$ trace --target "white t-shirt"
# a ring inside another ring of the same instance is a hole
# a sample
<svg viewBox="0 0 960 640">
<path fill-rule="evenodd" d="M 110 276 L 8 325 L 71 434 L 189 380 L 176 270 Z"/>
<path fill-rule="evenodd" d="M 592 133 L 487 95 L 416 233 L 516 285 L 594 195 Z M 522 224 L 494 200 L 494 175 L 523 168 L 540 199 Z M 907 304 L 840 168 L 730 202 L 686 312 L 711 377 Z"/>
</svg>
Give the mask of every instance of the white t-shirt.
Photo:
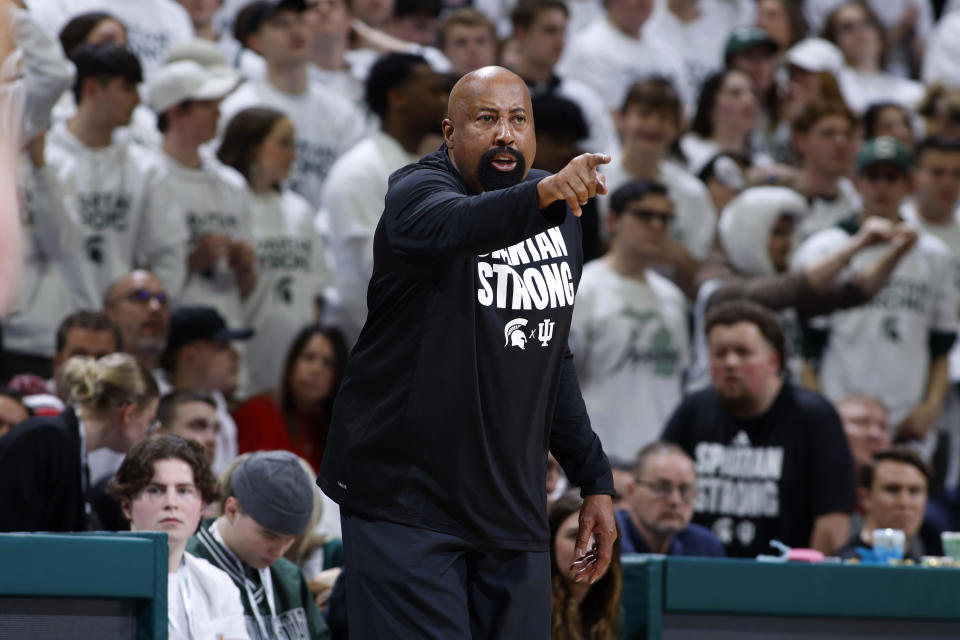
<svg viewBox="0 0 960 640">
<path fill-rule="evenodd" d="M 705 260 L 713 246 L 716 230 L 717 214 L 706 187 L 701 181 L 681 167 L 671 161 L 664 161 L 660 163 L 660 180 L 668 190 L 668 195 L 674 206 L 675 218 L 670 228 L 670 234 L 673 240 L 681 245 L 698 261 Z M 633 179 L 625 170 L 620 159 L 615 159 L 601 169 L 607 176 L 608 195 L 599 197 L 600 210 L 604 213 L 609 209 L 609 195 L 621 186 Z"/>
<path fill-rule="evenodd" d="M 577 296 L 570 336 L 570 346 L 574 356 L 580 385 L 593 428 L 599 437 L 607 454 L 623 460 L 632 460 L 641 447 L 658 438 L 666 421 L 682 397 L 682 376 L 690 358 L 686 300 L 682 292 L 668 280 L 649 269 L 645 273 L 646 283 L 624 277 L 614 272 L 603 258 L 585 264 Z"/>
<path fill-rule="evenodd" d="M 185 552 L 180 565 L 175 573 L 168 574 L 168 636 L 170 640 L 198 640 L 210 638 L 249 639 L 240 592 L 229 575 L 206 560 Z"/>
<path fill-rule="evenodd" d="M 900 22 L 909 5 L 913 5 L 918 13 L 913 34 L 918 42 L 926 42 L 933 27 L 933 19 L 930 2 L 926 0 L 867 0 L 867 3 L 885 29 L 890 29 Z M 811 35 L 821 32 L 829 14 L 847 0 L 805 0 L 802 4 Z M 901 44 L 890 48 L 886 55 L 886 67 L 889 72 L 905 77 L 909 76 L 908 54 L 906 48 Z"/>
<path fill-rule="evenodd" d="M 314 207 L 320 206 L 328 172 L 338 157 L 360 140 L 364 133 L 365 125 L 362 114 L 349 100 L 309 82 L 307 91 L 298 95 L 291 95 L 280 91 L 264 80 L 254 80 L 246 83 L 225 99 L 221 106 L 220 132 L 236 113 L 247 107 L 264 106 L 279 110 L 289 117 L 295 128 L 296 157 L 287 186 L 301 195 Z"/>
<path fill-rule="evenodd" d="M 50 33 L 57 34 L 74 16 L 91 11 L 104 11 L 114 16 L 126 27 L 129 47 L 137 56 L 143 68 L 145 78 L 149 77 L 153 71 L 160 67 L 173 47 L 194 38 L 195 32 L 188 13 L 177 0 L 30 0 L 29 5 L 31 11 L 36 13 L 39 20 Z"/>
<path fill-rule="evenodd" d="M 76 249 L 84 244 L 85 230 L 65 211 L 63 197 L 55 172 L 49 166 L 35 168 L 22 152 L 18 160 L 18 185 L 22 242 L 24 259 L 18 297 L 3 318 L 3 344 L 9 350 L 49 357 L 55 354 L 55 334 L 60 322 L 72 312 L 88 305 L 96 299 L 96 289 L 82 252 Z"/>
<path fill-rule="evenodd" d="M 694 101 L 682 62 L 671 48 L 654 31 L 643 29 L 641 38 L 631 38 L 615 27 L 604 14 L 598 16 L 588 27 L 571 37 L 558 67 L 559 74 L 564 77 L 578 80 L 590 86 L 603 98 L 608 109 L 612 111 L 621 109 L 628 89 L 632 84 L 653 74 L 665 76 L 674 84 L 680 94 L 688 113 L 692 113 Z"/>
<path fill-rule="evenodd" d="M 47 161 L 56 172 L 64 193 L 64 205 L 86 230 L 86 236 L 82 247 L 77 247 L 87 258 L 85 265 L 95 284 L 97 298 L 90 301 L 89 308 L 100 308 L 102 296 L 112 282 L 138 267 L 149 269 L 164 285 L 168 292 L 179 292 L 184 279 L 185 265 L 186 231 L 176 217 L 169 215 L 165 200 L 151 195 L 155 174 L 155 157 L 135 144 L 116 143 L 100 148 L 89 148 L 69 131 L 64 122 L 53 127 L 47 138 Z"/>
<path fill-rule="evenodd" d="M 155 199 L 166 198 L 167 214 L 185 228 L 189 236 L 187 252 L 192 251 L 204 235 L 225 234 L 233 240 L 251 240 L 251 203 L 245 180 L 236 171 L 217 162 L 205 160 L 200 168 L 187 168 L 165 153 L 157 157 L 157 178 L 154 184 Z M 236 323 L 241 316 L 241 302 L 239 290 L 234 273 L 224 256 L 215 267 L 201 273 L 188 273 L 184 286 L 177 296 L 177 305 L 202 305 L 215 307 L 229 324 Z"/>
<path fill-rule="evenodd" d="M 888 73 L 860 71 L 844 66 L 837 77 L 845 102 L 855 113 L 862 114 L 872 103 L 885 102 L 894 102 L 914 111 L 926 92 L 922 83 Z"/>
<path fill-rule="evenodd" d="M 908 200 L 901 206 L 900 215 L 908 222 L 943 241 L 950 250 L 953 258 L 953 281 L 956 288 L 960 291 L 960 215 L 955 214 L 953 224 L 943 225 L 930 223 L 919 216 L 914 202 Z M 949 355 L 949 368 L 950 380 L 954 382 L 960 381 L 960 341 L 954 343 Z"/>
<path fill-rule="evenodd" d="M 346 68 L 339 70 L 325 70 L 313 64 L 308 64 L 308 73 L 309 81 L 323 87 L 336 94 L 347 98 L 362 110 L 366 109 L 364 94 L 366 77 L 372 64 L 378 57 L 374 55 L 372 62 L 367 50 L 350 50 L 345 53 L 344 58 Z M 265 60 L 255 52 L 249 49 L 244 49 L 239 55 L 239 67 L 242 74 L 247 80 L 264 80 L 267 75 L 267 66 Z"/>
<path fill-rule="evenodd" d="M 114 129 L 112 137 L 113 141 L 118 143 L 133 142 L 149 150 L 159 151 L 162 144 L 162 136 L 157 127 L 157 116 L 149 107 L 141 103 L 134 108 L 130 124 Z M 77 107 L 72 91 L 65 91 L 53 107 L 51 116 L 54 123 L 64 122 L 76 115 Z"/>
<path fill-rule="evenodd" d="M 957 327 L 957 290 L 953 282 L 953 270 L 949 249 L 939 239 L 922 232 L 917 244 L 898 264 L 886 285 L 866 304 L 811 320 L 813 327 L 829 330 L 827 343 L 821 355 L 819 377 L 824 394 L 834 403 L 853 391 L 865 392 L 883 400 L 888 406 L 891 425 L 897 424 L 922 401 L 925 394 L 930 362 L 929 337 L 932 331 L 955 332 Z M 793 269 L 799 269 L 828 254 L 837 251 L 849 241 L 849 233 L 837 226 L 816 233 L 800 246 L 793 259 Z M 857 252 L 847 269 L 858 271 L 877 259 L 886 247 L 876 246 Z"/>
<path fill-rule="evenodd" d="M 385 54 L 369 48 L 347 50 L 344 57 L 350 75 L 360 80 L 361 98 L 362 100 L 363 85 L 373 65 Z M 442 74 L 452 73 L 452 65 L 438 48 L 409 43 L 403 52 L 422 56 L 435 72 Z M 243 49 L 237 56 L 239 67 L 243 76 L 249 80 L 261 80 L 266 78 L 267 74 L 266 62 L 260 55 L 249 49 Z M 321 78 L 325 71 L 311 64 L 307 68 L 311 76 L 311 80 Z"/>
<path fill-rule="evenodd" d="M 795 233 L 795 245 L 797 246 L 812 235 L 817 232 L 835 225 L 841 220 L 860 211 L 862 207 L 861 199 L 852 182 L 846 178 L 840 178 L 837 185 L 838 189 L 837 196 L 832 199 L 817 197 L 810 199 L 809 213 L 797 225 Z"/>
<path fill-rule="evenodd" d="M 16 129 L 22 141 L 28 141 L 51 126 L 51 111 L 59 96 L 71 87 L 75 74 L 75 67 L 65 56 L 58 40 L 46 31 L 36 20 L 33 14 L 11 3 L 6 6 L 12 39 L 17 48 L 3 63 L 3 83 L 0 89 L 0 102 L 4 107 L 4 120 L 16 124 Z M 14 130 L 5 126 L 3 131 Z"/>
<path fill-rule="evenodd" d="M 302 197 L 288 190 L 281 192 L 272 190 L 266 193 L 253 195 L 252 237 L 255 244 L 258 275 L 256 288 L 243 302 L 245 324 L 254 328 L 255 334 L 246 344 L 246 366 L 249 373 L 249 395 L 279 387 L 283 364 L 292 339 L 298 331 L 315 320 L 316 301 L 332 283 L 333 277 L 327 265 L 322 242 L 314 227 L 314 210 Z"/>
<path fill-rule="evenodd" d="M 601 96 L 591 86 L 574 79 L 555 76 L 554 81 L 558 84 L 554 87 L 535 86 L 531 90 L 532 95 L 551 92 L 576 104 L 579 108 L 587 126 L 588 136 L 578 144 L 581 152 L 604 153 L 616 157 L 620 152 L 620 142 L 611 113 Z"/>
<path fill-rule="evenodd" d="M 655 33 L 670 47 L 673 53 L 684 65 L 687 81 L 686 94 L 694 96 L 699 95 L 701 85 L 707 77 L 724 67 L 724 49 L 728 36 L 736 27 L 751 23 L 755 12 L 754 3 L 741 0 L 725 0 L 727 1 L 699 2 L 700 16 L 689 22 L 683 22 L 663 4 L 658 7 L 644 27 L 644 33 Z"/>
<path fill-rule="evenodd" d="M 328 244 L 335 273 L 340 304 L 341 325 L 349 345 L 354 343 L 359 334 L 367 315 L 366 294 L 373 267 L 373 236 L 383 210 L 389 175 L 398 169 L 419 159 L 417 155 L 409 153 L 393 138 L 381 130 L 358 144 L 338 159 L 331 169 L 322 214 L 326 219 L 329 232 Z"/>
<path fill-rule="evenodd" d="M 687 167 L 690 173 L 696 176 L 709 162 L 715 156 L 723 151 L 719 144 L 711 139 L 704 138 L 691 131 L 681 136 L 679 144 L 681 150 L 687 160 Z M 764 152 L 758 149 L 753 145 L 759 141 L 755 136 L 751 136 L 747 144 L 751 147 L 748 151 L 752 165 L 757 166 L 764 166 L 773 164 L 773 158 Z"/>
<path fill-rule="evenodd" d="M 922 79 L 927 85 L 939 82 L 950 88 L 960 87 L 960 12 L 943 15 L 936 26 L 928 42 L 924 56 L 922 70 Z"/>
</svg>

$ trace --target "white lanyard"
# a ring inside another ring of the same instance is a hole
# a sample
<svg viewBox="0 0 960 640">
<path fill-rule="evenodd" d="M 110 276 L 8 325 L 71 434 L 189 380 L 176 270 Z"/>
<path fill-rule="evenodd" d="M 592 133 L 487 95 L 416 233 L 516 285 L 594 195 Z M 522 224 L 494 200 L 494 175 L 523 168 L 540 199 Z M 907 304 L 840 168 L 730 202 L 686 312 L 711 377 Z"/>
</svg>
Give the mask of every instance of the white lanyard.
<svg viewBox="0 0 960 640">
<path fill-rule="evenodd" d="M 185 637 L 194 640 L 200 640 L 200 636 L 196 628 L 196 618 L 194 610 L 192 580 L 185 566 L 185 561 L 182 559 L 180 567 L 174 575 L 178 581 L 178 591 L 187 625 L 186 636 L 180 635 L 175 636 L 172 632 L 170 637 Z M 173 617 L 168 615 L 168 623 L 174 633 L 182 634 L 182 633 Z"/>
<path fill-rule="evenodd" d="M 221 544 L 228 557 L 235 565 L 235 569 L 242 579 L 243 585 L 262 636 L 266 640 L 275 637 L 276 633 L 268 633 L 266 621 L 264 620 L 249 580 L 243 570 L 243 564 L 227 546 L 223 540 L 214 521 L 209 528 L 216 541 Z M 272 578 L 268 567 L 258 570 L 270 613 L 270 628 L 274 630 L 276 615 Z"/>
<path fill-rule="evenodd" d="M 92 515 L 92 507 L 88 499 L 88 494 L 90 487 L 89 468 L 86 447 L 86 440 L 85 425 L 77 414 L 79 441 L 80 439 L 81 482 L 83 507 L 87 520 L 84 528 L 90 528 L 90 519 Z"/>
<path fill-rule="evenodd" d="M 77 415 L 78 425 L 78 431 L 80 443 L 81 478 L 81 485 L 85 496 L 89 488 L 88 483 L 89 481 L 85 469 L 87 465 L 86 439 L 85 426 L 82 420 Z"/>
</svg>

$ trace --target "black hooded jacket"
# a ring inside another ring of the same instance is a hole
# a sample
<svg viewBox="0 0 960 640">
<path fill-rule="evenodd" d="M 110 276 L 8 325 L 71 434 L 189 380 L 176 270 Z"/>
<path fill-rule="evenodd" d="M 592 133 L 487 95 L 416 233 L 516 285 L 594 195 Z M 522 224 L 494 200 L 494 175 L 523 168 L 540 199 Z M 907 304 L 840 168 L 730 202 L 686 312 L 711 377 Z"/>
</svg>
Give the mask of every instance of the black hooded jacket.
<svg viewBox="0 0 960 640">
<path fill-rule="evenodd" d="M 368 292 L 368 318 L 350 358 L 334 408 L 330 433 L 318 482 L 323 491 L 347 510 L 366 516 L 451 533 L 483 547 L 536 551 L 549 549 L 545 488 L 547 447 L 583 494 L 613 493 L 611 469 L 587 417 L 567 342 L 575 292 L 582 270 L 581 225 L 561 200 L 540 211 L 535 186 L 547 173 L 532 169 L 523 183 L 505 189 L 474 195 L 442 149 L 392 174 L 383 213 L 374 236 L 374 268 Z"/>
</svg>

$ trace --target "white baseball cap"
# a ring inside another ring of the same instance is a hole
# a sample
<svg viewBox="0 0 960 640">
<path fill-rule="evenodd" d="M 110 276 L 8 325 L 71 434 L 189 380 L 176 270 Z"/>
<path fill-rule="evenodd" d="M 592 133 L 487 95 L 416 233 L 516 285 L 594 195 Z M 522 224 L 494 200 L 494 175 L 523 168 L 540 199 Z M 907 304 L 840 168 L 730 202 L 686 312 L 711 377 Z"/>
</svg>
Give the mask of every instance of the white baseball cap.
<svg viewBox="0 0 960 640">
<path fill-rule="evenodd" d="M 183 60 L 191 60 L 200 64 L 209 72 L 214 75 L 236 77 L 237 70 L 228 64 L 218 45 L 212 41 L 199 38 L 178 44 L 171 48 L 164 62 L 164 66 Z"/>
<path fill-rule="evenodd" d="M 240 78 L 238 73 L 226 74 L 219 70 L 214 72 L 192 60 L 180 60 L 163 66 L 153 74 L 148 84 L 146 104 L 159 115 L 178 104 L 188 100 L 212 100 L 222 98 L 231 92 L 237 85 Z"/>
<path fill-rule="evenodd" d="M 830 42 L 820 38 L 807 38 L 798 42 L 787 51 L 784 57 L 786 63 L 800 68 L 810 72 L 830 72 L 835 75 L 839 73 L 844 63 L 843 55 L 839 48 Z"/>
</svg>

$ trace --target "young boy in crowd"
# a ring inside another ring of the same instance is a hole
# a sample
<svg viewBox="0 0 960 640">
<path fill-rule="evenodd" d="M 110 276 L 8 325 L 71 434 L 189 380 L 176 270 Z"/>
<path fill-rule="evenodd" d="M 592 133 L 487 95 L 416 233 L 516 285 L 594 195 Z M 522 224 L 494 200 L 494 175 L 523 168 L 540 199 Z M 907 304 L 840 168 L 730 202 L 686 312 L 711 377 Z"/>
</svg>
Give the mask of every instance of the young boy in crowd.
<svg viewBox="0 0 960 640">
<path fill-rule="evenodd" d="M 683 119 L 683 109 L 680 96 L 670 82 L 662 78 L 652 78 L 635 83 L 628 92 L 622 108 L 623 147 L 619 160 L 614 160 L 604 171 L 608 177 L 608 189 L 611 193 L 627 181 L 641 179 L 663 182 L 674 205 L 675 218 L 671 224 L 662 260 L 671 266 L 670 277 L 692 298 L 695 294 L 694 276 L 701 262 L 707 257 L 714 242 L 717 217 L 706 186 L 695 177 L 677 164 L 669 161 L 670 150 L 681 130 Z"/>
<path fill-rule="evenodd" d="M 147 152 L 133 145 L 114 141 L 113 134 L 116 129 L 129 123 L 134 109 L 139 102 L 138 85 L 142 78 L 141 67 L 136 57 L 127 50 L 112 44 L 78 46 L 72 55 L 77 72 L 74 90 L 77 103 L 77 114 L 65 122 L 55 125 L 48 137 L 47 159 L 56 172 L 68 204 L 86 233 L 83 247 L 77 247 L 87 258 L 86 267 L 95 283 L 95 296 L 101 296 L 114 281 L 139 266 L 149 268 L 169 291 L 179 291 L 184 276 L 186 231 L 168 213 L 163 202 L 150 198 L 153 170 L 152 159 Z M 101 299 L 88 300 L 88 307 L 97 308 Z"/>
<path fill-rule="evenodd" d="M 185 261 L 187 275 L 184 288 L 177 298 L 181 304 L 201 304 L 213 306 L 224 316 L 235 319 L 241 316 L 241 302 L 254 288 L 256 281 L 253 247 L 251 241 L 251 202 L 242 177 L 232 169 L 201 157 L 200 146 L 216 137 L 220 102 L 237 84 L 240 76 L 231 72 L 214 73 L 192 60 L 181 60 L 161 67 L 148 84 L 148 104 L 158 115 L 158 126 L 163 135 L 162 151 L 157 167 L 154 193 L 156 198 L 165 197 L 171 209 L 168 215 L 186 228 L 189 235 L 189 252 Z"/>
<path fill-rule="evenodd" d="M 231 476 L 231 490 L 223 505 L 223 515 L 211 522 L 205 522 L 197 534 L 187 543 L 187 551 L 210 562 L 228 574 L 241 592 L 248 633 L 252 639 L 312 640 L 329 638 L 329 630 L 301 571 L 283 555 L 308 525 L 314 504 L 314 487 L 292 453 L 281 451 L 256 452 L 241 463 Z"/>
</svg>

